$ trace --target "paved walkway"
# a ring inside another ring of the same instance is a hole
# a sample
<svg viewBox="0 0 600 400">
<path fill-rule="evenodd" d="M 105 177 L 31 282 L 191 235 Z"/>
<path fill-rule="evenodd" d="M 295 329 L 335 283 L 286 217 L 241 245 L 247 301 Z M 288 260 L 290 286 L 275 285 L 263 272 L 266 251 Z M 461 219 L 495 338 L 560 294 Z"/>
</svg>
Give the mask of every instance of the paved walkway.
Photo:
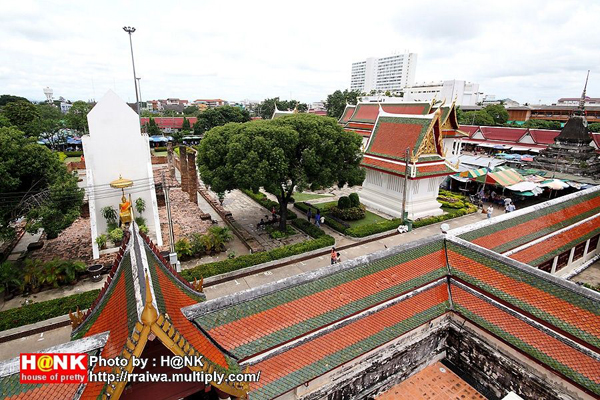
<svg viewBox="0 0 600 400">
<path fill-rule="evenodd" d="M 264 230 L 259 230 L 256 228 L 261 219 L 267 220 L 271 218 L 271 213 L 242 192 L 237 189 L 226 194 L 223 204 L 224 208 L 231 212 L 235 220 L 239 223 L 268 251 L 282 246 L 301 242 L 307 239 L 307 235 L 301 234 L 294 235 L 280 240 L 270 238 L 269 234 Z"/>
<path fill-rule="evenodd" d="M 311 259 L 287 265 L 274 269 L 205 288 L 206 299 L 212 299 L 252 288 L 302 273 L 318 269 L 330 265 L 330 260 L 328 256 L 318 256 Z M 469 215 L 419 228 L 405 234 L 395 235 L 359 245 L 340 252 L 342 262 L 363 255 L 441 233 L 440 227 L 442 223 L 448 223 L 451 229 L 477 222 L 486 219 L 486 215 L 481 213 L 475 213 Z M 356 242 L 337 233 L 333 233 L 326 225 L 323 229 L 336 238 L 336 247 Z"/>
</svg>

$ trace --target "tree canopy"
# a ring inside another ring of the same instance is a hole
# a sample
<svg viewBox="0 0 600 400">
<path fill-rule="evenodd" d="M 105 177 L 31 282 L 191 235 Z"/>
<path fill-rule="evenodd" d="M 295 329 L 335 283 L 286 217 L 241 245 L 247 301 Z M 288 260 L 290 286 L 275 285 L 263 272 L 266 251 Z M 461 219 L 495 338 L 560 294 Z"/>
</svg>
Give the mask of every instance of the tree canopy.
<svg viewBox="0 0 600 400">
<path fill-rule="evenodd" d="M 275 102 L 277 105 L 277 109 L 287 111 L 297 108 L 298 111 L 303 113 L 308 111 L 308 105 L 300 102 L 296 100 L 280 100 L 278 96 L 277 98 L 266 99 L 260 104 L 259 109 L 259 114 L 262 119 L 271 119 L 275 110 Z"/>
<path fill-rule="evenodd" d="M 561 123 L 557 121 L 553 121 L 539 120 L 530 119 L 530 120 L 523 122 L 525 123 L 521 126 L 525 128 L 541 129 L 560 130 L 561 128 Z"/>
<path fill-rule="evenodd" d="M 63 120 L 64 116 L 61 112 L 59 108 L 51 104 L 45 103 L 41 103 L 36 106 L 38 112 L 39 118 L 33 121 L 32 125 L 39 138 L 46 139 L 52 148 L 56 149 L 58 145 L 66 143 L 67 137 L 67 132 L 62 128 L 65 128 L 65 124 Z"/>
<path fill-rule="evenodd" d="M 4 95 L 0 95 L 0 107 L 2 107 L 11 102 L 19 101 L 30 102 L 26 98 L 18 96 L 12 95 L 2 94 Z"/>
<path fill-rule="evenodd" d="M 261 187 L 276 196 L 280 206 L 280 229 L 285 230 L 287 206 L 294 190 L 316 189 L 325 187 L 362 184 L 366 172 L 359 165 L 362 155 L 360 150 L 362 139 L 357 134 L 345 132 L 334 119 L 308 114 L 296 114 L 272 120 L 254 121 L 243 124 L 230 124 L 210 130 L 200 143 L 197 160 L 200 174 L 204 182 L 216 192 L 223 192 L 239 188 L 257 191 Z"/>
<path fill-rule="evenodd" d="M 197 106 L 193 105 L 191 105 L 186 107 L 185 107 L 183 111 L 184 115 L 189 116 L 196 116 L 197 113 L 198 115 L 199 110 Z"/>
<path fill-rule="evenodd" d="M 18 100 L 16 101 L 11 101 L 4 106 L 2 112 L 3 114 L 13 126 L 30 136 L 32 136 L 36 134 L 33 124 L 35 120 L 39 118 L 37 107 L 28 101 Z"/>
<path fill-rule="evenodd" d="M 157 135 L 161 135 L 162 133 L 160 129 L 156 123 L 154 118 L 150 116 L 147 126 L 146 125 L 147 132 L 149 136 Z"/>
<path fill-rule="evenodd" d="M 81 134 L 86 134 L 89 130 L 88 126 L 87 115 L 91 109 L 89 104 L 84 101 L 75 101 L 65 116 L 66 122 L 67 127 L 73 129 L 77 131 Z"/>
<path fill-rule="evenodd" d="M 588 125 L 588 129 L 592 132 L 600 132 L 600 123 L 592 123 Z"/>
<path fill-rule="evenodd" d="M 49 238 L 56 237 L 59 232 L 71 224 L 79 215 L 83 197 L 83 191 L 77 187 L 77 177 L 68 173 L 65 166 L 59 159 L 57 155 L 44 146 L 37 144 L 34 138 L 27 138 L 24 133 L 13 127 L 0 128 L 0 172 L 3 177 L 0 181 L 0 236 L 5 237 L 10 237 L 15 233 L 10 223 L 21 217 L 27 217 L 27 230 L 32 233 L 43 227 Z"/>
<path fill-rule="evenodd" d="M 483 108 L 482 112 L 483 111 L 492 117 L 496 125 L 500 125 L 505 124 L 508 120 L 509 116 L 508 112 L 504 106 L 500 104 L 497 105 L 489 105 Z"/>
<path fill-rule="evenodd" d="M 327 110 L 327 115 L 334 118 L 338 119 L 341 117 L 344 110 L 347 104 L 357 104 L 360 93 L 359 91 L 348 91 L 347 89 L 343 91 L 337 90 L 333 93 L 327 96 L 325 106 Z"/>
<path fill-rule="evenodd" d="M 250 116 L 247 110 L 240 109 L 239 107 L 225 106 L 219 106 L 221 107 L 210 108 L 198 114 L 197 121 L 193 126 L 193 130 L 196 135 L 201 135 L 215 127 L 224 125 L 231 122 L 238 122 L 240 123 L 250 121 Z"/>
</svg>

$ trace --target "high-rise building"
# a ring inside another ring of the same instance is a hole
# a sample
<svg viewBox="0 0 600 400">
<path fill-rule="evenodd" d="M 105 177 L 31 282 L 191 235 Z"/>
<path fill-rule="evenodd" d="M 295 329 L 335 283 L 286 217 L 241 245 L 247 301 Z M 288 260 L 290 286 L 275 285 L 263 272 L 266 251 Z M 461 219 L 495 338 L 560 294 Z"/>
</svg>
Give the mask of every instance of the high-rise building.
<svg viewBox="0 0 600 400">
<path fill-rule="evenodd" d="M 377 58 L 369 58 L 364 61 L 356 62 L 352 64 L 350 89 L 368 93 L 374 90 L 380 92 L 390 91 L 392 92 L 399 91 L 405 87 L 410 86 L 414 83 L 417 57 L 417 53 L 406 53 L 402 54 L 395 54 L 387 57 Z"/>
</svg>

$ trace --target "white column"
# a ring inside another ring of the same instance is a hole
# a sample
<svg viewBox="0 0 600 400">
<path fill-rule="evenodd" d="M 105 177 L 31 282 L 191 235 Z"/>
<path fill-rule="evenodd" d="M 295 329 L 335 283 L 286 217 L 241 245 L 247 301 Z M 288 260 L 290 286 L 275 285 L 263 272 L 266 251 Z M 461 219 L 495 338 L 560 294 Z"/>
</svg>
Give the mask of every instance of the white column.
<svg viewBox="0 0 600 400">
<path fill-rule="evenodd" d="M 555 256 L 553 262 L 552 268 L 551 270 L 551 274 L 555 274 L 556 273 L 556 269 L 558 261 L 558 256 Z"/>
</svg>

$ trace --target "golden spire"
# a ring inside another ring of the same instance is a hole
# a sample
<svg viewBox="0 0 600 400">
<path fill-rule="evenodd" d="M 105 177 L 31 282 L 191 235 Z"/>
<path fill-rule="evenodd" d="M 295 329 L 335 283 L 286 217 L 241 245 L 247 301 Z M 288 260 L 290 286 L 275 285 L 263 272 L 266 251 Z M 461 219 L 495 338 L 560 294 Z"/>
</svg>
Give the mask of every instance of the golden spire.
<svg viewBox="0 0 600 400">
<path fill-rule="evenodd" d="M 152 302 L 153 298 L 152 297 L 152 293 L 150 287 L 149 276 L 147 271 L 145 279 L 146 281 L 145 301 L 145 305 L 141 316 L 141 320 L 144 325 L 150 326 L 156 321 L 158 317 L 158 313 Z"/>
<path fill-rule="evenodd" d="M 74 314 L 69 311 L 69 317 L 71 321 L 72 329 L 76 329 L 82 322 L 84 318 L 84 314 L 80 311 L 79 306 L 78 306 L 75 313 Z"/>
</svg>

